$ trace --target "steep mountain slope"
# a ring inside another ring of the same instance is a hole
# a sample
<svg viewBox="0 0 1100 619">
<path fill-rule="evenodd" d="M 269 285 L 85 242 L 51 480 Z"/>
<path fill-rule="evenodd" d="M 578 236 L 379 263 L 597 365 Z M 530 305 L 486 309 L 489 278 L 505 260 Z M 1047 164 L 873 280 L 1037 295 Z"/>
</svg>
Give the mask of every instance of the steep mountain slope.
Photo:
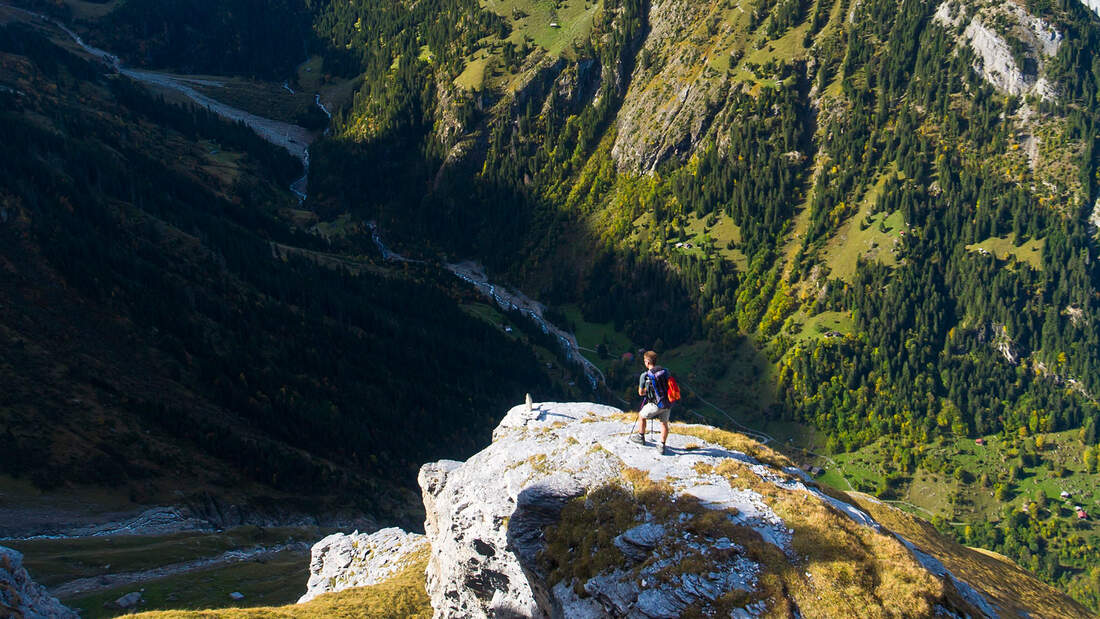
<svg viewBox="0 0 1100 619">
<path fill-rule="evenodd" d="M 1100 334 L 1095 253 L 1100 65 L 1100 18 L 1078 1 L 1007 3 L 868 0 L 726 0 L 711 2 L 619 0 L 425 0 L 409 3 L 361 1 L 310 4 L 327 74 L 362 73 L 362 88 L 313 151 L 309 202 L 335 243 L 356 247 L 356 222 L 377 219 L 415 254 L 479 259 L 544 302 L 577 305 L 588 322 L 609 324 L 636 346 L 702 349 L 700 381 L 705 397 L 756 421 L 810 429 L 831 454 L 863 450 L 876 474 L 856 483 L 884 498 L 949 490 L 933 509 L 969 543 L 995 548 L 1095 607 L 1100 604 L 1099 529 L 1059 503 L 1063 480 L 1080 475 L 1081 496 L 1096 502 L 1097 445 Z M 980 475 L 960 446 L 980 438 L 993 448 Z M 608 373 L 614 389 L 630 395 L 631 372 L 623 365 Z M 734 381 L 721 379 L 725 367 L 752 368 Z M 181 57 L 186 42 L 173 37 L 169 56 Z"/>
<path fill-rule="evenodd" d="M 115 0 L 93 1 L 24 0 L 14 3 L 49 15 L 83 30 L 90 43 L 111 50 L 129 65 L 191 73 L 250 76 L 278 80 L 284 80 L 296 65 L 317 46 L 310 31 L 312 2 L 297 0 L 267 0 L 260 2 L 241 0 L 224 1 L 213 5 L 189 1 L 128 2 Z M 89 30 L 83 27 L 93 22 L 98 26 Z"/>
<path fill-rule="evenodd" d="M 753 376 L 757 393 L 777 392 L 773 400 L 728 396 L 731 409 L 767 421 L 793 421 L 814 427 L 834 453 L 876 444 L 882 496 L 907 492 L 923 475 L 946 476 L 966 464 L 931 452 L 960 439 L 1003 436 L 1005 462 L 985 483 L 957 489 L 957 505 L 985 504 L 978 518 L 999 523 L 977 542 L 1003 550 L 1096 603 L 1094 526 L 1053 510 L 1018 520 L 1005 506 L 1022 486 L 1014 467 L 1040 460 L 1083 475 L 1095 469 L 1100 321 L 1092 212 L 1097 196 L 1097 106 L 1099 18 L 1078 2 L 1007 4 L 903 1 L 585 2 L 463 2 L 456 0 L 371 13 L 372 2 L 326 7 L 321 33 L 362 53 L 366 84 L 316 163 L 317 201 L 348 208 L 452 254 L 478 257 L 549 302 L 578 304 L 589 321 L 614 324 L 638 345 L 676 345 L 707 338 L 725 355 L 741 354 L 747 336 L 772 367 Z M 1075 458 L 1056 460 L 1033 437 L 1073 432 Z M 1059 500 L 1056 484 L 1045 484 L 1041 500 Z M 439 35 L 440 22 L 459 24 L 454 36 Z M 350 170 L 368 170 L 349 183 Z"/>
<path fill-rule="evenodd" d="M 126 80 L 55 45 L 43 25 L 0 24 L 0 172 L 7 180 L 0 191 L 0 390 L 5 394 L 0 409 L 0 473 L 31 478 L 41 490 L 84 484 L 108 487 L 138 503 L 177 502 L 198 491 L 238 502 L 256 501 L 280 512 L 319 512 L 333 505 L 404 519 L 416 468 L 425 457 L 467 453 L 488 435 L 492 420 L 475 413 L 481 404 L 520 397 L 526 390 L 556 391 L 527 345 L 461 310 L 454 297 L 473 296 L 432 266 L 391 268 L 370 262 L 375 246 L 366 230 L 337 248 L 294 224 L 306 217 L 286 187 L 301 170 L 296 160 L 241 126 L 227 124 L 205 110 L 169 105 Z"/>
</svg>

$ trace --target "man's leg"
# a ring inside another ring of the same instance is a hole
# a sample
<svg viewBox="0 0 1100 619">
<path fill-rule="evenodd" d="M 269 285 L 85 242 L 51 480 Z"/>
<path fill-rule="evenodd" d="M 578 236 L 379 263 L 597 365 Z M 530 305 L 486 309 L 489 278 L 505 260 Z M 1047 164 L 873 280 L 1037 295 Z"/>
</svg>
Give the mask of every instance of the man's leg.
<svg viewBox="0 0 1100 619">
<path fill-rule="evenodd" d="M 634 428 L 631 429 L 631 433 L 628 438 L 632 442 L 644 445 L 645 441 L 646 423 L 647 419 L 644 415 L 644 412 L 640 411 L 636 422 L 635 427 L 640 427 L 640 432 L 636 434 L 633 432 Z M 643 411 L 645 410 L 643 406 Z"/>
<path fill-rule="evenodd" d="M 662 419 L 661 422 L 662 427 L 661 432 L 661 443 L 664 444 L 667 442 L 667 438 L 669 433 L 669 422 Z"/>
<path fill-rule="evenodd" d="M 644 438 L 647 428 L 647 420 L 652 419 L 658 416 L 660 411 L 654 403 L 647 403 L 639 410 L 638 417 L 638 422 L 640 426 L 640 433 Z"/>
</svg>

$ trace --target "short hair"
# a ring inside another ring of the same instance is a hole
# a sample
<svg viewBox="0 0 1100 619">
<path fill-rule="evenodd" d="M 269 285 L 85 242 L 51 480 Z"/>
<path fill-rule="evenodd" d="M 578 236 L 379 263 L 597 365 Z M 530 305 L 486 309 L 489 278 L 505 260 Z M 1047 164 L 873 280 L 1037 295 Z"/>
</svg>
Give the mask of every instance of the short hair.
<svg viewBox="0 0 1100 619">
<path fill-rule="evenodd" d="M 656 363 L 658 356 L 656 352 L 652 350 L 650 350 L 644 353 L 644 360 L 651 363 Z"/>
</svg>

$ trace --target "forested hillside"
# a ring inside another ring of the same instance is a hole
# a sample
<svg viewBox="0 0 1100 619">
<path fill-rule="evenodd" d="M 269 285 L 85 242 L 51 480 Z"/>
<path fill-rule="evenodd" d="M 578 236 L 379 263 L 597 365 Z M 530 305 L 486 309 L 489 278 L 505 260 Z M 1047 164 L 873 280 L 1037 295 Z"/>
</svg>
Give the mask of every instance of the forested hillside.
<svg viewBox="0 0 1100 619">
<path fill-rule="evenodd" d="M 522 399 L 525 392 L 558 394 L 528 345 L 462 310 L 455 300 L 474 296 L 432 267 L 384 265 L 368 233 L 343 237 L 338 248 L 294 224 L 303 216 L 287 186 L 301 171 L 297 159 L 263 141 L 244 126 L 227 124 L 206 110 L 169 104 L 140 87 L 58 47 L 45 31 L 13 22 L 0 27 L 0 172 L 6 180 L 0 193 L 0 390 L 4 395 L 0 410 L 0 473 L 29 478 L 43 491 L 76 483 L 118 488 L 137 502 L 178 501 L 176 492 L 208 491 L 242 501 L 258 496 L 278 496 L 303 512 L 350 505 L 380 517 L 407 509 L 399 489 L 410 487 L 423 460 L 467 455 L 487 440 L 496 412 Z M 331 259 L 339 249 L 348 259 Z"/>
<path fill-rule="evenodd" d="M 239 75 L 281 80 L 290 76 L 295 66 L 319 48 L 311 32 L 311 9 L 315 3 L 309 0 L 224 0 L 210 4 L 181 0 L 160 0 L 149 2 L 129 0 L 114 0 L 66 2 L 62 0 L 27 0 L 15 3 L 50 15 L 81 29 L 91 43 L 119 55 L 127 64 L 192 73 Z M 83 30 L 92 21 L 95 27 Z"/>
<path fill-rule="evenodd" d="M 711 341 L 720 355 L 738 355 L 745 337 L 766 357 L 772 370 L 749 379 L 778 396 L 740 404 L 740 411 L 765 422 L 792 421 L 812 427 L 833 454 L 874 447 L 879 481 L 865 488 L 887 498 L 904 496 L 924 478 L 955 480 L 945 522 L 971 515 L 981 527 L 947 527 L 967 542 L 1002 551 L 1095 606 L 1098 598 L 1096 531 L 1053 504 L 1059 483 L 1030 477 L 1096 471 L 1100 346 L 1095 229 L 1089 221 L 1097 195 L 1099 61 L 1088 51 L 1100 35 L 1100 19 L 1076 0 L 999 6 L 966 3 L 822 0 L 802 2 L 452 1 L 403 5 L 367 1 L 325 6 L 316 23 L 317 35 L 360 52 L 365 86 L 336 122 L 337 138 L 318 145 L 313 175 L 317 204 L 341 205 L 362 218 L 379 218 L 413 243 L 483 260 L 545 301 L 578 304 L 592 323 L 609 321 L 640 346 Z M 1000 437 L 1002 464 L 980 480 L 944 449 L 980 437 Z M 1019 506 L 1036 501 L 1039 507 L 1019 516 Z"/>
<path fill-rule="evenodd" d="M 288 197 L 263 190 L 280 172 L 279 161 L 262 162 L 269 182 L 252 185 L 253 207 L 239 210 L 183 192 L 165 194 L 181 208 L 152 207 L 136 189 L 105 194 L 198 239 L 216 273 L 230 272 L 240 300 L 229 305 L 176 296 L 171 307 L 200 307 L 202 329 L 163 320 L 141 336 L 177 339 L 163 354 L 219 368 L 174 379 L 197 392 L 218 384 L 218 401 L 254 424 L 273 419 L 322 419 L 342 436 L 364 418 L 348 411 L 376 398 L 351 376 L 388 336 L 378 323 L 409 329 L 411 349 L 433 346 L 445 328 L 466 378 L 449 373 L 454 356 L 418 353 L 365 374 L 419 385 L 420 368 L 449 383 L 430 392 L 397 389 L 412 410 L 458 424 L 435 397 L 443 392 L 465 411 L 479 410 L 462 395 L 490 375 L 500 394 L 536 378 L 522 350 L 495 356 L 499 332 L 464 321 L 442 297 L 411 301 L 437 286 L 410 288 L 369 268 L 353 279 L 304 261 L 260 259 L 268 240 L 322 252 L 365 253 L 359 222 L 378 220 L 405 252 L 432 259 L 474 259 L 557 310 L 573 309 L 629 343 L 692 359 L 690 381 L 744 421 L 782 428 L 792 447 L 821 447 L 833 481 L 905 503 L 966 543 L 999 551 L 1093 607 L 1100 608 L 1100 529 L 1072 509 L 1078 503 L 1100 514 L 1097 427 L 1100 423 L 1100 279 L 1095 258 L 1100 154 L 1100 18 L 1077 0 L 1029 0 L 1018 3 L 899 0 L 458 0 L 229 3 L 226 10 L 193 14 L 195 2 L 123 0 L 103 17 L 78 21 L 88 37 L 118 46 L 129 61 L 179 69 L 280 76 L 309 53 L 323 78 L 358 75 L 361 85 L 350 104 L 334 113 L 331 136 L 313 145 L 308 210 L 328 240 L 293 231 L 272 207 Z M 300 328 L 323 334 L 347 367 L 284 341 L 286 320 L 265 322 L 255 299 L 269 300 L 287 321 L 305 306 L 322 308 Z M 634 370 L 626 361 L 606 364 L 611 389 L 630 397 Z M 206 233 L 190 214 L 212 209 L 240 225 Z M 308 424 L 299 420 L 285 440 L 299 447 L 316 444 Z M 245 356 L 252 373 L 221 362 L 225 346 Z M 426 450 L 463 437 L 441 429 L 427 434 Z M 112 245 L 72 268 L 111 264 Z M 273 417 L 284 384 L 302 396 Z M 126 306 L 126 287 L 116 284 L 103 302 Z M 372 474 L 379 465 L 355 451 L 350 458 Z M 134 324 L 159 314 L 129 309 Z M 283 46 L 258 56 L 284 30 Z M 432 280 L 412 265 L 405 278 Z M 85 278 L 52 264 L 59 277 Z M 258 342 L 231 344 L 243 331 Z"/>
</svg>

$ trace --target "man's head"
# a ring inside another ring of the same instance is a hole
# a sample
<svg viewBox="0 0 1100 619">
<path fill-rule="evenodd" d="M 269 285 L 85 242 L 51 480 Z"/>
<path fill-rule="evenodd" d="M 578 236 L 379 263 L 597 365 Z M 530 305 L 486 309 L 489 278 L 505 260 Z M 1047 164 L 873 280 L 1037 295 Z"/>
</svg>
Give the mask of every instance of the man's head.
<svg viewBox="0 0 1100 619">
<path fill-rule="evenodd" d="M 657 361 L 657 354 L 654 350 L 650 350 L 645 352 L 643 357 L 644 363 L 647 368 L 650 368 L 656 365 Z"/>
</svg>

